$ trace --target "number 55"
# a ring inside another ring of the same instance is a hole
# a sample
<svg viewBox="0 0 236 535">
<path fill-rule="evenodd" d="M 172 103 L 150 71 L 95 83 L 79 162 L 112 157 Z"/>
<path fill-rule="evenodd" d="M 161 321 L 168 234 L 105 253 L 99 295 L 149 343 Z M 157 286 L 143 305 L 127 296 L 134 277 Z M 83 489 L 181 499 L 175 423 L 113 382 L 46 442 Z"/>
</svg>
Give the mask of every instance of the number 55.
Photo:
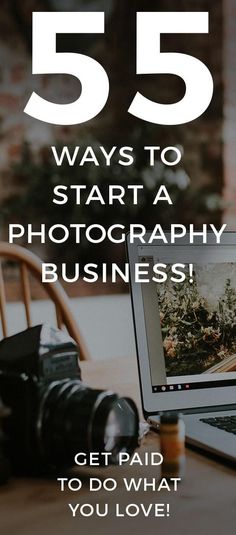
<svg viewBox="0 0 236 535">
<path fill-rule="evenodd" d="M 75 102 L 68 104 L 56 104 L 48 101 L 33 93 L 24 111 L 32 117 L 45 122 L 58 125 L 71 125 L 80 124 L 94 118 L 105 106 L 109 93 L 109 79 L 104 69 L 96 60 L 81 54 L 56 52 L 56 34 L 61 33 L 104 33 L 104 13 L 100 12 L 65 12 L 53 13 L 36 12 L 33 16 L 33 74 L 71 74 L 81 81 L 82 91 L 80 96 Z M 137 16 L 137 74 L 173 74 L 182 78 L 186 86 L 186 93 L 183 99 L 177 103 L 167 105 L 156 103 L 137 93 L 128 111 L 135 116 L 148 122 L 165 125 L 174 125 L 187 123 L 197 118 L 204 113 L 211 101 L 213 92 L 213 79 L 207 67 L 199 60 L 189 55 L 177 53 L 161 53 L 160 48 L 160 39 L 162 33 L 208 33 L 208 12 L 166 12 L 162 13 L 140 12 Z"/>
</svg>

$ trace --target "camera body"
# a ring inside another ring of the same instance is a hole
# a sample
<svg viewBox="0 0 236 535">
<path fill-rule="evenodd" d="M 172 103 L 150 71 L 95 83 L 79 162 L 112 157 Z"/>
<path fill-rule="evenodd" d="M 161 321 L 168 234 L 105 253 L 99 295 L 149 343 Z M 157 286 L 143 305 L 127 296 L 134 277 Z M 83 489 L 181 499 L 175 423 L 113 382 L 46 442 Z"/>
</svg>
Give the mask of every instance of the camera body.
<svg viewBox="0 0 236 535">
<path fill-rule="evenodd" d="M 81 374 L 78 362 L 78 350 L 74 341 L 60 331 L 46 325 L 40 325 L 27 330 L 21 333 L 3 340 L 0 344 L 0 394 L 5 405 L 11 409 L 11 414 L 4 424 L 4 430 L 7 437 L 6 452 L 11 461 L 14 470 L 25 472 L 42 470 L 41 463 L 45 466 L 46 459 L 44 454 L 42 426 L 44 422 L 40 422 L 40 413 L 42 416 L 42 405 L 46 395 L 55 384 L 68 382 L 73 379 L 81 381 Z"/>
<path fill-rule="evenodd" d="M 134 402 L 128 398 L 122 398 L 112 392 L 89 388 L 82 382 L 78 356 L 78 348 L 74 340 L 62 331 L 45 325 L 40 325 L 0 341 L 0 395 L 5 406 L 10 409 L 10 416 L 3 421 L 3 430 L 6 437 L 4 454 L 9 458 L 14 473 L 27 474 L 49 473 L 74 466 L 75 455 L 79 452 L 87 453 L 94 451 L 99 453 L 110 452 L 110 462 L 116 463 L 120 451 L 127 451 L 130 455 L 138 445 L 139 425 L 138 411 Z M 104 458 L 101 454 L 101 465 Z"/>
</svg>

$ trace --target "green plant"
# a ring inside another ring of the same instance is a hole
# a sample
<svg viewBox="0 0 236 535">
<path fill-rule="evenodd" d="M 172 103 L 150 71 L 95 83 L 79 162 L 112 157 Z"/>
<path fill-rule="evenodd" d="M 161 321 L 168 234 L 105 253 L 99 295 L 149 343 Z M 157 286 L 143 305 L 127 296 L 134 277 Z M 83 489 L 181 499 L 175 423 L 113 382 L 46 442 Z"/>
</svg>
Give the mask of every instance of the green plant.
<svg viewBox="0 0 236 535">
<path fill-rule="evenodd" d="M 161 324 L 167 375 L 172 376 L 202 373 L 236 351 L 236 292 L 227 278 L 224 292 L 219 301 L 218 309 L 210 311 L 206 299 L 199 294 L 196 278 L 194 278 L 194 282 L 191 286 L 188 282 L 181 284 L 168 284 L 158 289 L 158 295 L 161 318 Z"/>
</svg>

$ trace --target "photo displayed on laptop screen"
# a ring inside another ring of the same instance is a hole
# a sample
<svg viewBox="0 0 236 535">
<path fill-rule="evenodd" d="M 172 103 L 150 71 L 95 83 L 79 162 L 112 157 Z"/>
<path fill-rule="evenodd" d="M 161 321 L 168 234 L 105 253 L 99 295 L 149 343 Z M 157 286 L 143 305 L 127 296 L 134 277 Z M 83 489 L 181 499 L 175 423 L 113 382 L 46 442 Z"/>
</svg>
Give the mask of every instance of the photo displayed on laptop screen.
<svg viewBox="0 0 236 535">
<path fill-rule="evenodd" d="M 160 284 L 154 283 L 143 285 L 142 291 L 149 352 L 150 368 L 153 392 L 214 387 L 232 384 L 236 384 L 236 262 L 230 261 L 230 255 L 225 248 L 223 255 L 226 261 L 222 261 L 222 249 L 220 256 L 215 247 L 210 252 L 196 255 L 197 260 L 194 264 L 194 275 L 192 284 L 187 277 L 183 283 L 173 283 L 169 275 L 166 282 Z M 167 263 L 170 270 L 169 251 L 157 259 Z M 188 253 L 186 248 L 184 261 L 188 261 Z M 153 263 L 157 261 L 156 254 L 153 258 Z"/>
<path fill-rule="evenodd" d="M 168 377 L 175 376 L 216 373 L 236 371 L 236 265 L 232 263 L 195 265 L 193 285 L 187 280 L 181 284 L 175 284 L 168 279 L 166 283 L 157 286 L 157 290 L 161 324 L 166 371 Z"/>
</svg>

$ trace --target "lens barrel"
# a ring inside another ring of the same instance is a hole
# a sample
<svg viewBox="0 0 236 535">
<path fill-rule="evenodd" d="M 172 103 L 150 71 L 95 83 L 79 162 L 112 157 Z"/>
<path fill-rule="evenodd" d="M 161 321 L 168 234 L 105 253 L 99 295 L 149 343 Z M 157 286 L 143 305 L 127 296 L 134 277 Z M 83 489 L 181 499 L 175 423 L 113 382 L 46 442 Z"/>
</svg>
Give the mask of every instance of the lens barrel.
<svg viewBox="0 0 236 535">
<path fill-rule="evenodd" d="M 112 392 L 93 389 L 87 387 L 79 380 L 66 380 L 52 383 L 44 393 L 40 409 L 37 428 L 41 454 L 43 461 L 54 467 L 69 467 L 73 465 L 75 456 L 79 452 L 89 453 L 93 451 L 99 453 L 106 451 L 111 453 L 110 459 L 112 463 L 116 463 L 119 451 L 126 451 L 131 455 L 138 445 L 139 421 L 138 413 L 135 403 L 127 398 L 122 398 Z M 101 455 L 101 464 L 105 458 Z"/>
</svg>

